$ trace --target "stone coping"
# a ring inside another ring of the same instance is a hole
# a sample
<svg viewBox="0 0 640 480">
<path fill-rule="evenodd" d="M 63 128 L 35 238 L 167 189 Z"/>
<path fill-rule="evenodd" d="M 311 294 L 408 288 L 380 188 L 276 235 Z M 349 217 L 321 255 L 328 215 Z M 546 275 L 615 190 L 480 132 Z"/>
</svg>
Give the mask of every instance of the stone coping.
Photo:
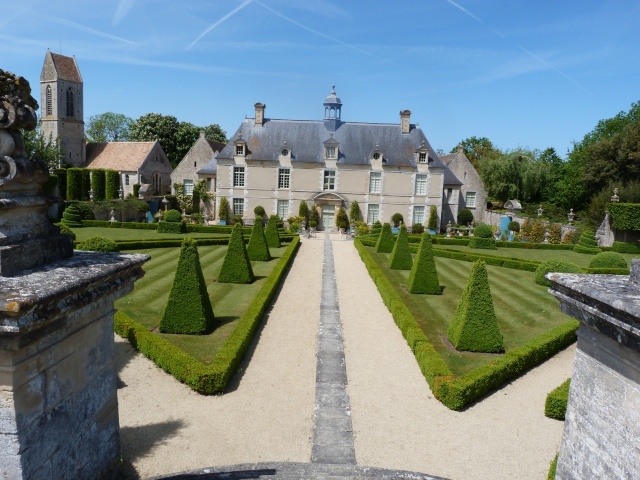
<svg viewBox="0 0 640 480">
<path fill-rule="evenodd" d="M 132 282 L 143 275 L 142 264 L 151 258 L 147 255 L 75 251 L 72 257 L 25 270 L 11 277 L 0 277 L 0 336 L 7 334 L 13 336 L 33 329 L 46 317 L 51 318 L 51 312 L 64 311 L 66 306 L 62 304 L 62 297 L 75 294 L 87 296 L 100 291 L 106 291 L 122 284 Z M 86 298 L 85 302 L 90 302 L 91 298 Z"/>
<path fill-rule="evenodd" d="M 246 464 L 205 468 L 155 477 L 150 480 L 207 480 L 230 479 L 256 479 L 260 478 L 269 479 L 338 479 L 342 478 L 357 479 L 363 478 L 429 480 L 447 480 L 442 477 L 433 476 L 422 473 L 362 466 L 329 464 L 282 462 L 268 462 L 264 463 Z"/>
<path fill-rule="evenodd" d="M 640 327 L 640 323 L 636 320 L 640 317 L 640 284 L 630 280 L 630 276 L 618 275 L 573 274 L 561 273 L 550 273 L 545 276 L 552 284 L 552 290 L 556 290 L 569 297 L 579 299 L 585 304 L 598 308 L 602 307 L 603 311 L 625 320 L 626 323 Z"/>
</svg>

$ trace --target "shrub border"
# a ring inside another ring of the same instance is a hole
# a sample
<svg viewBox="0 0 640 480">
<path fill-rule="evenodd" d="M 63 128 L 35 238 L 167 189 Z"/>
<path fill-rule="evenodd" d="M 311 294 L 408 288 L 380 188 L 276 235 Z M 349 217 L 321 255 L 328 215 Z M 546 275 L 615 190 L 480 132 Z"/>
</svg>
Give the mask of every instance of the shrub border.
<svg viewBox="0 0 640 480">
<path fill-rule="evenodd" d="M 420 328 L 415 318 L 407 308 L 391 283 L 360 240 L 356 238 L 354 244 L 382 298 L 416 358 L 419 367 L 436 398 L 451 410 L 461 410 L 469 403 L 479 399 L 492 390 L 499 389 L 508 380 L 519 376 L 565 348 L 576 340 L 576 331 L 580 322 L 572 319 L 552 329 L 531 341 L 505 353 L 498 358 L 459 377 L 454 375 Z"/>
<path fill-rule="evenodd" d="M 131 345 L 157 364 L 162 369 L 197 392 L 204 394 L 222 394 L 249 345 L 264 313 L 270 304 L 300 245 L 300 239 L 296 236 L 283 256 L 282 256 L 231 334 L 210 365 L 206 365 L 136 322 L 122 312 L 116 312 L 114 319 L 114 331 L 122 337 L 128 339 Z"/>
<path fill-rule="evenodd" d="M 549 393 L 546 398 L 544 412 L 545 416 L 551 418 L 559 420 L 565 420 L 565 416 L 567 407 L 570 384 L 570 377 Z"/>
</svg>

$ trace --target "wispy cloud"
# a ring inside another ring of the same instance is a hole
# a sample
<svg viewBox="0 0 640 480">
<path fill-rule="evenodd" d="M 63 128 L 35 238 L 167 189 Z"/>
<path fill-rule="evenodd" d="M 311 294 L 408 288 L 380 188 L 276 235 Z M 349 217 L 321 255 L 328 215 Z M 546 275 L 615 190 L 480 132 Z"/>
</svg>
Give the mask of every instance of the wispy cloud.
<svg viewBox="0 0 640 480">
<path fill-rule="evenodd" d="M 445 0 L 445 1 L 458 9 L 467 15 L 480 23 L 484 23 L 481 19 L 459 4 L 451 0 Z"/>
<path fill-rule="evenodd" d="M 134 4 L 133 0 L 120 0 L 117 7 L 112 21 L 112 25 L 118 25 L 127 16 Z"/>
<path fill-rule="evenodd" d="M 378 60 L 386 62 L 404 70 L 407 70 L 405 66 L 399 65 L 388 59 L 379 56 L 354 45 L 311 28 L 281 13 L 266 5 L 259 0 L 254 0 L 255 3 L 261 6 L 275 15 L 296 26 L 311 33 L 346 47 L 362 54 L 369 56 Z"/>
<path fill-rule="evenodd" d="M 587 89 L 574 79 L 551 64 L 550 63 L 519 44 L 516 44 L 517 47 L 532 58 L 546 67 L 556 72 L 587 93 L 591 93 Z M 464 13 L 478 22 L 484 24 L 483 20 L 459 4 L 451 0 L 444 0 L 448 3 Z M 506 36 L 497 30 L 488 27 L 492 32 L 503 39 L 508 40 Z"/>
<path fill-rule="evenodd" d="M 245 0 L 243 3 L 230 12 L 214 23 L 206 29 L 192 42 L 187 46 L 187 50 L 189 50 L 201 40 L 205 36 L 221 24 L 236 14 L 250 4 L 254 0 Z"/>
</svg>

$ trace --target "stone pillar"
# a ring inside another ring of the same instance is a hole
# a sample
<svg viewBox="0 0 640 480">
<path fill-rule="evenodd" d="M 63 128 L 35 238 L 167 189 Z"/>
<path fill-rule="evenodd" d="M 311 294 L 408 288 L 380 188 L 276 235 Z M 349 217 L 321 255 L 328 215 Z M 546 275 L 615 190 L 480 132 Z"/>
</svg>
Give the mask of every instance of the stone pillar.
<svg viewBox="0 0 640 480">
<path fill-rule="evenodd" d="M 559 299 L 561 310 L 579 320 L 578 341 L 561 448 L 557 466 L 556 479 L 619 478 L 636 478 L 640 469 L 640 302 L 640 260 L 633 260 L 631 276 L 558 274 L 554 273 L 546 275 L 552 284 L 551 293 Z"/>
<path fill-rule="evenodd" d="M 48 168 L 42 161 L 26 158 L 21 131 L 35 129 L 37 104 L 31 96 L 28 81 L 0 69 L 0 479 L 17 479 L 110 478 L 115 476 L 120 459 L 115 356 L 113 334 L 113 301 L 132 289 L 134 281 L 144 275 L 141 267 L 149 256 L 82 252 L 74 254 L 71 236 L 62 234 L 45 216 L 51 201 L 43 195 L 42 187 L 48 178 Z"/>
<path fill-rule="evenodd" d="M 73 257 L 2 279 L 0 283 L 0 478 L 21 479 L 106 478 L 114 474 L 120 458 L 115 353 L 113 334 L 113 301 L 132 290 L 134 281 L 142 276 L 141 266 L 148 256 L 76 252 Z"/>
</svg>

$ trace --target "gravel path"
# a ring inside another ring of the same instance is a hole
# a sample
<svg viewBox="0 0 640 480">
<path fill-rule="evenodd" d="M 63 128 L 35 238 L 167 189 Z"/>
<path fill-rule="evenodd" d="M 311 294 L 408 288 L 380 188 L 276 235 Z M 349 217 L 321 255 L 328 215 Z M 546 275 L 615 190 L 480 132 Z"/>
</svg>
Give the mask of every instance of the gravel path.
<svg viewBox="0 0 640 480">
<path fill-rule="evenodd" d="M 560 444 L 563 423 L 543 417 L 544 396 L 570 375 L 575 348 L 570 348 L 464 412 L 451 412 L 434 399 L 410 352 L 351 243 L 334 235 L 332 239 L 344 345 L 357 465 L 418 471 L 455 479 L 543 478 Z M 316 373 L 316 356 L 324 237 L 319 234 L 317 239 L 305 239 L 275 303 L 229 392 L 222 396 L 202 396 L 191 391 L 136 352 L 124 341 L 116 336 L 121 384 L 118 392 L 123 456 L 134 466 L 141 478 L 203 467 L 259 462 L 310 462 Z"/>
</svg>

